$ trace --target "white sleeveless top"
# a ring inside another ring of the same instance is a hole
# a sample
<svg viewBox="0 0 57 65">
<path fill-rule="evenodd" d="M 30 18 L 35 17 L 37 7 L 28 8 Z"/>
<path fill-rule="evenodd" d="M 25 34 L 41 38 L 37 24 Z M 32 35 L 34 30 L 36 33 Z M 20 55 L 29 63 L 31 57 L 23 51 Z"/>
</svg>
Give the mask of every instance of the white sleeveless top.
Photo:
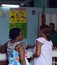
<svg viewBox="0 0 57 65">
<path fill-rule="evenodd" d="M 46 40 L 42 37 L 41 37 L 37 39 L 35 39 L 43 44 L 41 48 L 41 53 L 40 57 L 36 58 L 34 58 L 33 63 L 33 65 L 52 65 L 52 41 L 48 41 Z M 36 46 L 34 49 L 34 54 L 35 52 Z"/>
<path fill-rule="evenodd" d="M 13 65 L 17 64 L 15 65 L 20 65 L 19 60 L 20 59 L 16 60 L 16 58 L 19 58 L 19 52 L 15 50 L 15 46 L 19 44 L 20 44 L 20 42 L 12 43 L 9 41 L 7 45 L 7 49 L 8 57 L 9 65 L 12 64 Z"/>
<path fill-rule="evenodd" d="M 14 47 L 20 43 L 21 42 L 12 43 L 9 41 L 7 45 L 7 52 L 11 51 L 12 50 L 16 48 Z"/>
</svg>

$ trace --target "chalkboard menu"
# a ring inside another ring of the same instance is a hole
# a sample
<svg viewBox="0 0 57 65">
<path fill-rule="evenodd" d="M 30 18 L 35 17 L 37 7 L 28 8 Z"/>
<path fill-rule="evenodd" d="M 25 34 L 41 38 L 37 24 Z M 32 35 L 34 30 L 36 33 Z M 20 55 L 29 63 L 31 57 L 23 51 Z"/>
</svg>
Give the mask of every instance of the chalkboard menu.
<svg viewBox="0 0 57 65">
<path fill-rule="evenodd" d="M 48 5 L 49 3 L 49 8 L 57 8 L 57 0 L 49 0 L 49 2 Z"/>
</svg>

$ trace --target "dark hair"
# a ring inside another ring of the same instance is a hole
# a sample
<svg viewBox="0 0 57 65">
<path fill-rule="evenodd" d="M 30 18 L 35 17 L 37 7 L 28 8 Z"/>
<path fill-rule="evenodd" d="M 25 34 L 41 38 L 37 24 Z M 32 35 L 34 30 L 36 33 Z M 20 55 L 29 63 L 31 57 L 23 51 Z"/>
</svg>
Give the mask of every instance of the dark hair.
<svg viewBox="0 0 57 65">
<path fill-rule="evenodd" d="M 55 28 L 55 24 L 53 23 L 48 24 L 51 25 Z"/>
<path fill-rule="evenodd" d="M 51 38 L 51 34 L 49 28 L 49 26 L 48 25 L 44 25 L 40 27 L 40 31 L 41 29 L 44 35 L 45 34 L 47 38 L 47 40 L 49 40 L 50 42 Z"/>
<path fill-rule="evenodd" d="M 9 33 L 9 38 L 11 39 L 15 39 L 18 35 L 19 37 L 20 33 L 21 29 L 19 28 L 14 28 L 12 29 L 11 29 Z"/>
</svg>

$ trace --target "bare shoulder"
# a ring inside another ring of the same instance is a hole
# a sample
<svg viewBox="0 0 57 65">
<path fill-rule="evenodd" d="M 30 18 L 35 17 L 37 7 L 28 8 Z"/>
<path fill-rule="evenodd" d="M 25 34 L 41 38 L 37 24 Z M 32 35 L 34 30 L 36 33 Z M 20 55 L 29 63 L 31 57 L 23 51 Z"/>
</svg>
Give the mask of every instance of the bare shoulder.
<svg viewBox="0 0 57 65">
<path fill-rule="evenodd" d="M 36 45 L 40 45 L 41 47 L 42 43 L 36 40 Z"/>
<path fill-rule="evenodd" d="M 15 49 L 18 51 L 18 49 L 21 50 L 19 49 L 24 49 L 24 47 L 23 43 L 19 43 L 21 44 L 16 45 Z"/>
<path fill-rule="evenodd" d="M 25 44 L 21 43 L 16 46 L 18 47 L 24 47 L 24 45 Z"/>
</svg>

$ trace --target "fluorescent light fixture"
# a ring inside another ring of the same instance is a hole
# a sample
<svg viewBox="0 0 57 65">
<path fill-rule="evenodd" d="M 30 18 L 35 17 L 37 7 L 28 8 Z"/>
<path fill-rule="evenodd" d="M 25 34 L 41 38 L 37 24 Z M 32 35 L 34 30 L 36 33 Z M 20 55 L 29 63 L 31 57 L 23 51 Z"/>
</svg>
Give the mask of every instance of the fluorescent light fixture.
<svg viewBox="0 0 57 65">
<path fill-rule="evenodd" d="M 20 5 L 16 5 L 8 4 L 1 4 L 1 6 L 6 7 L 14 8 L 18 8 L 19 6 Z"/>
</svg>

